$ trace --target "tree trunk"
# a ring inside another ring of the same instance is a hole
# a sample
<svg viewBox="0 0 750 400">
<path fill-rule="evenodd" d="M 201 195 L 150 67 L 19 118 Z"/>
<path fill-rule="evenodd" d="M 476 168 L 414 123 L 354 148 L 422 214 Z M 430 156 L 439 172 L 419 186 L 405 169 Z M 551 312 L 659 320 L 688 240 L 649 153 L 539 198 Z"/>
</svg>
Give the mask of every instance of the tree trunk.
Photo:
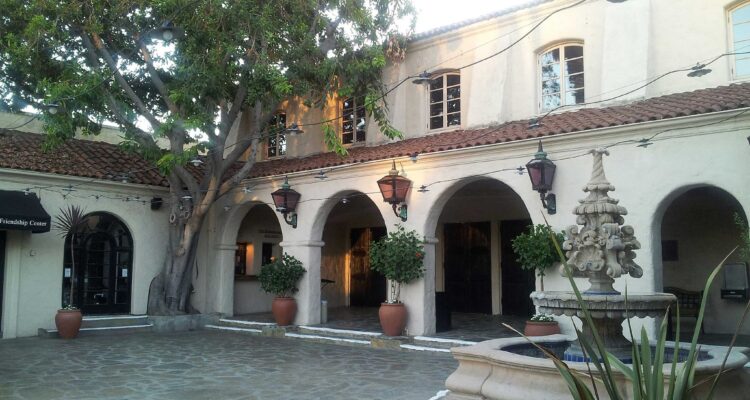
<svg viewBox="0 0 750 400">
<path fill-rule="evenodd" d="M 162 272 L 152 280 L 149 290 L 148 308 L 147 312 L 151 315 L 171 315 L 188 313 L 191 311 L 189 298 L 191 294 L 192 284 L 192 278 L 196 256 L 199 233 L 204 218 L 204 214 L 193 214 L 186 220 L 177 220 L 170 227 L 170 236 L 166 251 L 167 255 Z"/>
</svg>

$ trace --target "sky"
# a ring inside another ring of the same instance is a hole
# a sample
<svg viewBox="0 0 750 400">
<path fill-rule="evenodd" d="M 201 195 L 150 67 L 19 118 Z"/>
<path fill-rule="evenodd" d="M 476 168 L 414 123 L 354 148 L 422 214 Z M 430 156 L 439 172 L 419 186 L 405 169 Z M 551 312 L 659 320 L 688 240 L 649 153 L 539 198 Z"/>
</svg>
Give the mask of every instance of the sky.
<svg viewBox="0 0 750 400">
<path fill-rule="evenodd" d="M 417 23 L 415 33 L 419 33 L 439 27 L 472 18 L 503 9 L 512 7 L 529 2 L 531 0 L 412 0 L 417 12 Z"/>
</svg>

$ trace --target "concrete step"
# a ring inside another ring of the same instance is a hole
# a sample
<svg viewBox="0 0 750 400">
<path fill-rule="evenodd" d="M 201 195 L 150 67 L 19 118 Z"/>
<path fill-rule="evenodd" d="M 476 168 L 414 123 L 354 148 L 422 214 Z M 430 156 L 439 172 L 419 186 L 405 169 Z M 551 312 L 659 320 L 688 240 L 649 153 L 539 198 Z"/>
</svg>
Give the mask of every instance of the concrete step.
<svg viewBox="0 0 750 400">
<path fill-rule="evenodd" d="M 308 334 L 289 332 L 285 333 L 286 338 L 301 340 L 319 343 L 326 343 L 343 345 L 354 346 L 369 347 L 371 343 L 370 340 L 348 338 L 324 335 Z"/>
<path fill-rule="evenodd" d="M 233 327 L 251 329 L 262 330 L 263 328 L 274 327 L 278 326 L 274 323 L 241 320 L 228 318 L 221 318 L 216 325 L 219 326 Z"/>
<path fill-rule="evenodd" d="M 204 329 L 214 330 L 235 332 L 252 335 L 258 336 L 262 335 L 262 330 L 260 329 L 241 327 L 222 325 L 205 325 Z"/>
<path fill-rule="evenodd" d="M 450 353 L 450 350 L 445 348 L 441 348 L 426 346 L 422 346 L 410 344 L 400 344 L 400 349 L 404 351 L 418 352 L 429 353 L 437 353 L 441 354 Z"/>
<path fill-rule="evenodd" d="M 469 346 L 476 344 L 477 342 L 454 339 L 440 338 L 435 337 L 419 336 L 414 336 L 413 339 L 413 345 L 423 347 L 427 347 L 441 349 L 449 349 L 454 347 L 458 347 Z"/>
<path fill-rule="evenodd" d="M 126 326 L 145 325 L 149 324 L 148 316 L 144 315 L 97 315 L 95 316 L 84 316 L 82 322 L 82 328 L 90 328 L 113 327 Z"/>
<path fill-rule="evenodd" d="M 152 324 L 142 324 L 140 325 L 135 325 L 113 326 L 80 328 L 79 337 L 122 334 L 141 333 L 152 332 Z M 51 329 L 39 328 L 38 333 L 39 337 L 55 338 L 59 337 L 57 329 Z"/>
<path fill-rule="evenodd" d="M 364 340 L 369 341 L 373 338 L 382 336 L 381 332 L 376 332 L 360 331 L 340 329 L 322 327 L 306 326 L 299 326 L 298 330 L 300 334 L 316 335 L 349 339 Z"/>
</svg>

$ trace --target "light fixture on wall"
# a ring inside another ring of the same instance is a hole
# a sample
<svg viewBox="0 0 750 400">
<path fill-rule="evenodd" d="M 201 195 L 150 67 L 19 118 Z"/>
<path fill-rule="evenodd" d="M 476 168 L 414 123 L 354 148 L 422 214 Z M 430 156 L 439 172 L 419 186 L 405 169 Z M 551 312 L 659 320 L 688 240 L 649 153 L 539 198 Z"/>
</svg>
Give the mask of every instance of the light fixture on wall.
<svg viewBox="0 0 750 400">
<path fill-rule="evenodd" d="M 295 211 L 300 198 L 301 194 L 290 187 L 286 176 L 284 182 L 281 187 L 281 188 L 271 193 L 273 201 L 277 211 L 283 214 L 285 222 L 295 228 L 297 227 L 297 215 Z"/>
<path fill-rule="evenodd" d="M 200 158 L 196 157 L 194 157 L 194 158 L 190 160 L 190 162 L 194 167 L 198 167 L 204 163 Z"/>
<path fill-rule="evenodd" d="M 392 168 L 387 175 L 377 181 L 381 193 L 385 202 L 391 204 L 394 212 L 404 223 L 407 220 L 408 214 L 407 204 L 405 202 L 409 190 L 411 186 L 411 181 L 408 179 L 400 175 L 395 165 L 395 161 L 393 161 Z"/>
<path fill-rule="evenodd" d="M 301 129 L 297 123 L 292 123 L 289 127 L 285 129 L 285 132 L 292 135 L 303 134 L 304 130 Z"/>
<path fill-rule="evenodd" d="M 167 20 L 159 28 L 155 30 L 156 35 L 152 36 L 156 39 L 159 39 L 168 42 L 172 40 L 181 38 L 185 34 L 184 30 L 180 28 L 175 26 L 171 20 Z"/>
<path fill-rule="evenodd" d="M 534 158 L 525 165 L 528 172 L 532 185 L 533 190 L 539 192 L 542 204 L 550 215 L 556 214 L 556 197 L 553 193 L 548 193 L 551 189 L 553 183 L 556 167 L 554 163 L 547 158 L 547 154 L 543 149 L 541 139 L 538 146 L 538 150 L 535 154 Z"/>
<path fill-rule="evenodd" d="M 61 107 L 59 103 L 53 102 L 51 103 L 47 103 L 45 106 L 46 112 L 51 115 L 56 115 L 60 111 Z"/>
<path fill-rule="evenodd" d="M 697 63 L 696 65 L 692 67 L 690 72 L 686 75 L 689 77 L 701 77 L 708 74 L 713 71 L 710 69 L 706 68 L 706 65 L 701 63 Z"/>
<path fill-rule="evenodd" d="M 412 83 L 420 85 L 427 85 L 431 82 L 431 78 L 429 72 L 425 71 L 421 73 L 413 80 L 412 79 Z"/>
<path fill-rule="evenodd" d="M 409 154 L 409 157 L 412 162 L 412 163 L 416 163 L 418 160 L 419 152 L 415 152 L 417 151 L 414 152 Z"/>
<path fill-rule="evenodd" d="M 325 171 L 321 169 L 315 176 L 316 179 L 320 180 L 324 180 L 328 178 Z"/>
</svg>

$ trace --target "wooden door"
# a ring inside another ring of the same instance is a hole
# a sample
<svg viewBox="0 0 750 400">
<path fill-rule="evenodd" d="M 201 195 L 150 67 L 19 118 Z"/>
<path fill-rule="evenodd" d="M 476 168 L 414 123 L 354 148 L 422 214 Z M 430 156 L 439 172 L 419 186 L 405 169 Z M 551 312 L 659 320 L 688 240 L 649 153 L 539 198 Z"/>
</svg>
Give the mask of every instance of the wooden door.
<svg viewBox="0 0 750 400">
<path fill-rule="evenodd" d="M 492 314 L 491 265 L 490 239 L 491 235 L 490 222 L 475 222 L 473 223 L 444 223 L 444 253 L 445 287 L 451 311 L 458 312 Z"/>
<path fill-rule="evenodd" d="M 370 268 L 369 251 L 372 241 L 377 240 L 386 235 L 386 230 L 383 226 L 374 228 L 354 228 L 350 232 L 350 306 L 357 307 L 376 307 L 386 300 L 386 280 L 384 276 L 371 270 Z"/>
<path fill-rule="evenodd" d="M 504 315 L 527 316 L 531 316 L 534 312 L 534 306 L 529 296 L 531 292 L 535 290 L 535 276 L 534 271 L 523 270 L 517 260 L 517 257 L 512 248 L 512 240 L 518 235 L 528 230 L 528 227 L 532 225 L 531 220 L 509 220 L 507 221 L 501 221 L 500 229 L 501 241 L 501 259 L 502 277 L 501 282 L 502 292 L 501 296 L 502 300 L 502 310 Z"/>
</svg>

